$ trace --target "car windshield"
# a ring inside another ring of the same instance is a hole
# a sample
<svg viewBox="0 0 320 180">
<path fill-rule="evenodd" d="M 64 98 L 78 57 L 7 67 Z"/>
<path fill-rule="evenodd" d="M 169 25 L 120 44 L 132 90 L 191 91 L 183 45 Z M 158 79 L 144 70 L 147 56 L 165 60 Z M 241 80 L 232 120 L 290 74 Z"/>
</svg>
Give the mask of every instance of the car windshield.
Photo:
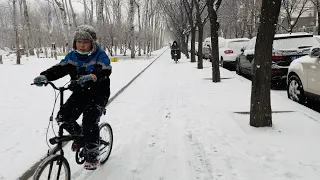
<svg viewBox="0 0 320 180">
<path fill-rule="evenodd" d="M 238 40 L 240 41 L 232 41 L 228 43 L 228 48 L 231 48 L 229 49 L 240 51 L 241 48 L 245 46 L 246 46 L 249 41 L 247 40 L 240 40 L 242 41 Z"/>
<path fill-rule="evenodd" d="M 275 49 L 301 49 L 310 47 L 315 46 L 320 46 L 320 45 L 319 41 L 315 40 L 317 39 L 313 37 L 297 37 L 299 38 L 294 38 L 278 39 L 274 40 L 273 47 Z"/>
</svg>

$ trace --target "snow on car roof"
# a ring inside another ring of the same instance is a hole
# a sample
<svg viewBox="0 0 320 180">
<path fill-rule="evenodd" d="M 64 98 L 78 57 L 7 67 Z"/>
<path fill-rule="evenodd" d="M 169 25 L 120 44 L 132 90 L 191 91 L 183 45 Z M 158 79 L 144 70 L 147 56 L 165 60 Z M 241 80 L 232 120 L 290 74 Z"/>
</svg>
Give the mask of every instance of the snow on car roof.
<svg viewBox="0 0 320 180">
<path fill-rule="evenodd" d="M 247 38 L 235 38 L 231 39 L 227 39 L 225 40 L 229 42 L 234 41 L 241 41 L 245 40 L 249 41 L 251 39 Z"/>
<path fill-rule="evenodd" d="M 309 35 L 313 35 L 305 32 L 298 32 L 296 33 L 291 33 L 279 34 L 275 34 L 275 38 L 288 37 L 299 36 L 304 35 L 308 36 Z"/>
<path fill-rule="evenodd" d="M 293 37 L 313 37 L 313 34 L 308 33 L 304 32 L 297 32 L 295 33 L 289 33 L 279 34 L 275 34 L 274 39 L 283 39 Z M 257 38 L 256 36 L 252 38 Z"/>
</svg>

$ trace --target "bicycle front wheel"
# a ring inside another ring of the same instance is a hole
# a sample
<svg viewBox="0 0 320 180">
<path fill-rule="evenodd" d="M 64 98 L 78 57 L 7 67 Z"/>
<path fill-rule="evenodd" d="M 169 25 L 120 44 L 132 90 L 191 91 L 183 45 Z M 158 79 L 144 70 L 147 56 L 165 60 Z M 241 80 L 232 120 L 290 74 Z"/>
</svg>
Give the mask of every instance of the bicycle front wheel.
<svg viewBox="0 0 320 180">
<path fill-rule="evenodd" d="M 57 180 L 69 180 L 71 179 L 71 175 L 70 166 L 67 160 L 62 155 L 54 154 L 45 158 L 40 164 L 36 170 L 33 177 L 33 180 L 52 180 L 50 179 Z"/>
<path fill-rule="evenodd" d="M 100 153 L 100 164 L 104 164 L 108 159 L 111 153 L 112 148 L 113 144 L 113 132 L 111 127 L 110 124 L 106 123 L 101 123 L 99 127 L 100 131 L 100 149 L 99 147 Z"/>
</svg>

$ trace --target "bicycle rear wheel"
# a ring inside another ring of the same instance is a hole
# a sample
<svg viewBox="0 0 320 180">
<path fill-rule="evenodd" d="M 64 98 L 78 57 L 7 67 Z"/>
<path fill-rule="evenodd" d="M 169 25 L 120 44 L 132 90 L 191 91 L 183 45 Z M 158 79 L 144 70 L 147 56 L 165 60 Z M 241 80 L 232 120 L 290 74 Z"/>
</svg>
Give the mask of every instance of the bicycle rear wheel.
<svg viewBox="0 0 320 180">
<path fill-rule="evenodd" d="M 70 166 L 68 162 L 62 155 L 54 154 L 45 158 L 40 164 L 36 170 L 33 177 L 33 180 L 47 180 L 51 179 L 58 180 L 69 180 L 71 179 L 71 175 Z"/>
<path fill-rule="evenodd" d="M 107 123 L 103 123 L 99 125 L 100 135 L 100 148 L 99 146 L 100 154 L 100 164 L 104 164 L 108 159 L 111 153 L 112 148 L 113 144 L 113 132 L 111 126 Z"/>
</svg>

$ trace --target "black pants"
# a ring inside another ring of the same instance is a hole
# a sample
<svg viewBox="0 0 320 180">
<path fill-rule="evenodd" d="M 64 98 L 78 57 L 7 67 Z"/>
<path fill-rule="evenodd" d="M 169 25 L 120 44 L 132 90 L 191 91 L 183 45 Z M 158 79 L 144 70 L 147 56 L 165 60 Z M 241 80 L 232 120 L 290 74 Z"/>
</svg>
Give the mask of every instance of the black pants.
<svg viewBox="0 0 320 180">
<path fill-rule="evenodd" d="M 99 95 L 89 92 L 74 92 L 69 98 L 60 110 L 58 114 L 57 120 L 60 122 L 64 122 L 64 126 L 65 130 L 69 132 L 72 135 L 83 134 L 84 138 L 85 145 L 88 149 L 95 148 L 99 141 L 99 127 L 98 125 L 103 112 L 108 100 L 110 94 L 107 96 Z M 76 121 L 83 112 L 82 129 Z"/>
</svg>

